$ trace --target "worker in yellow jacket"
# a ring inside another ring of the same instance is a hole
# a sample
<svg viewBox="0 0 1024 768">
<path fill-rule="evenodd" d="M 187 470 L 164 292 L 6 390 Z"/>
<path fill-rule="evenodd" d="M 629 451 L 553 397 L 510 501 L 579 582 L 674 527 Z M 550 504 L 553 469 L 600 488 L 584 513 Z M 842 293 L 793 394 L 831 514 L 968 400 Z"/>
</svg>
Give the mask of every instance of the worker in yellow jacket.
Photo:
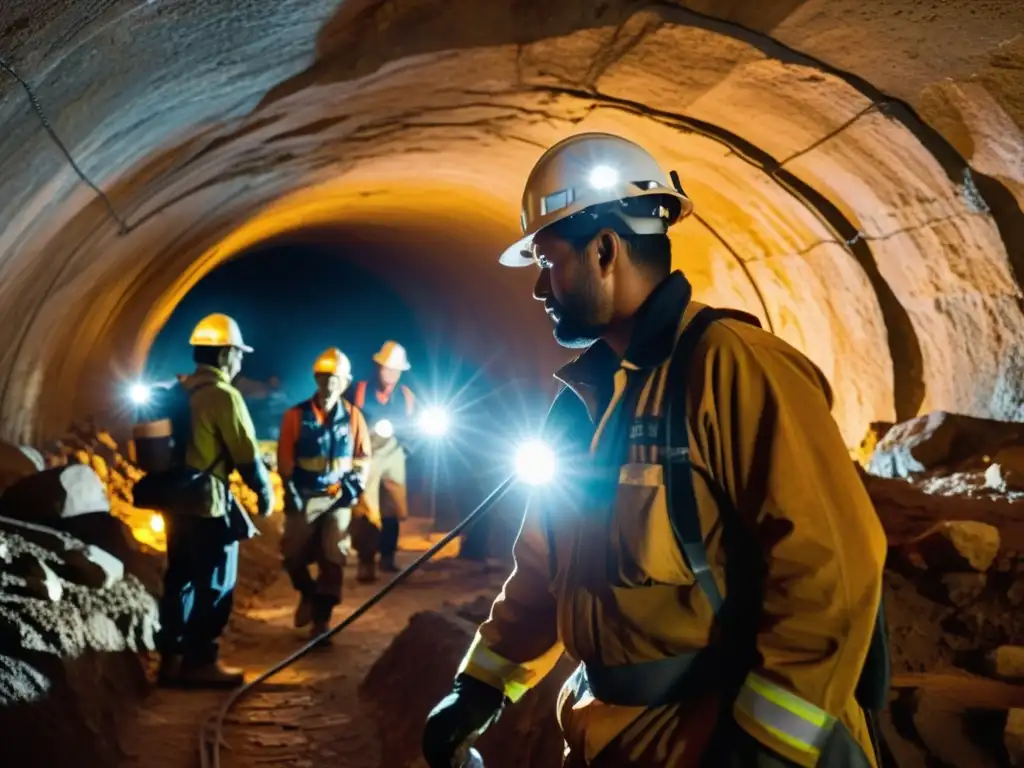
<svg viewBox="0 0 1024 768">
<path fill-rule="evenodd" d="M 237 574 L 239 542 L 259 533 L 230 492 L 228 478 L 234 470 L 257 495 L 259 515 L 268 516 L 273 511 L 274 498 L 268 475 L 262 461 L 251 417 L 241 394 L 231 383 L 241 370 L 243 356 L 253 349 L 244 343 L 238 324 L 230 317 L 219 313 L 206 316 L 194 329 L 190 341 L 197 370 L 180 381 L 187 398 L 184 463 L 192 469 L 212 477 L 205 498 L 182 505 L 166 518 L 167 563 L 160 609 L 161 629 L 158 644 L 162 654 L 158 683 L 172 687 L 235 687 L 244 681 L 243 670 L 223 665 L 218 658 L 218 641 L 230 618 Z"/>
<path fill-rule="evenodd" d="M 694 209 L 674 174 L 670 180 L 642 147 L 608 134 L 580 134 L 549 148 L 531 172 L 523 198 L 524 238 L 505 252 L 502 264 L 539 267 L 534 297 L 543 301 L 560 344 L 588 349 L 557 374 L 564 385 L 549 414 L 547 435 L 561 447 L 562 486 L 531 502 L 514 549 L 515 568 L 462 662 L 451 693 L 430 713 L 422 742 L 430 767 L 457 765 L 470 742 L 550 671 L 563 653 L 580 663 L 557 703 L 569 766 L 667 768 L 779 768 L 783 766 L 863 768 L 877 765 L 857 686 L 876 639 L 886 541 L 830 411 L 831 391 L 819 369 L 784 341 L 757 328 L 754 318 L 700 306 L 683 274 L 673 270 L 667 229 Z"/>
</svg>

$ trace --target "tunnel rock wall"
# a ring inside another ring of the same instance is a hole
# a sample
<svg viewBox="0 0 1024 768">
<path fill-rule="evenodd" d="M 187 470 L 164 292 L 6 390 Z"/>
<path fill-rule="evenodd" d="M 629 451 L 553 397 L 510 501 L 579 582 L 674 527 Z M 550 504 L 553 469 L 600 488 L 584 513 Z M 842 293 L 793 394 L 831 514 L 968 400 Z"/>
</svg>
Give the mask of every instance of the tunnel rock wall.
<svg viewBox="0 0 1024 768">
<path fill-rule="evenodd" d="M 939 408 L 1010 419 L 1020 416 L 1021 137 L 1024 112 L 1011 74 L 1023 59 L 1013 36 L 1024 30 L 1024 12 L 999 3 L 916 3 L 887 0 L 871 10 L 851 0 L 707 3 L 633 2 L 412 2 L 276 3 L 273 8 L 182 2 L 169 7 L 21 2 L 0 15 L 0 54 L 31 83 L 58 134 L 87 175 L 104 189 L 113 211 L 75 178 L 7 71 L 0 77 L 0 278 L 0 410 L 4 436 L 21 439 L 56 433 L 73 417 L 110 406 L 112 382 L 131 374 L 176 301 L 208 270 L 258 241 L 315 225 L 357 237 L 361 227 L 387 229 L 424 263 L 470 275 L 479 295 L 453 311 L 452 328 L 474 327 L 462 342 L 483 353 L 482 316 L 495 344 L 509 343 L 509 369 L 551 368 L 561 358 L 528 295 L 531 275 L 502 273 L 492 264 L 498 245 L 514 237 L 522 181 L 542 148 L 575 131 L 614 129 L 650 147 L 665 165 L 678 169 L 698 211 L 674 233 L 678 263 L 693 278 L 699 299 L 743 306 L 817 362 L 837 389 L 836 415 L 848 443 L 857 443 L 867 423 Z M 398 265 L 391 278 L 412 286 L 416 270 Z"/>
</svg>

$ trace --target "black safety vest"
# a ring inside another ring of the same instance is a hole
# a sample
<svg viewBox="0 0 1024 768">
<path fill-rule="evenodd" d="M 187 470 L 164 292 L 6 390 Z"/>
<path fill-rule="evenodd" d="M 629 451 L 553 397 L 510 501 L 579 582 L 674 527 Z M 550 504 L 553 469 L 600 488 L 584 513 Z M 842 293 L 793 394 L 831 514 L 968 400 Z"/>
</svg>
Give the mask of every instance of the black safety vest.
<svg viewBox="0 0 1024 768">
<path fill-rule="evenodd" d="M 350 416 L 347 405 L 339 401 L 330 413 L 325 414 L 323 424 L 318 421 L 313 402 L 310 398 L 299 405 L 301 422 L 295 449 L 295 464 L 292 479 L 299 491 L 305 494 L 323 493 L 340 482 L 344 473 L 352 469 L 353 446 Z"/>
</svg>

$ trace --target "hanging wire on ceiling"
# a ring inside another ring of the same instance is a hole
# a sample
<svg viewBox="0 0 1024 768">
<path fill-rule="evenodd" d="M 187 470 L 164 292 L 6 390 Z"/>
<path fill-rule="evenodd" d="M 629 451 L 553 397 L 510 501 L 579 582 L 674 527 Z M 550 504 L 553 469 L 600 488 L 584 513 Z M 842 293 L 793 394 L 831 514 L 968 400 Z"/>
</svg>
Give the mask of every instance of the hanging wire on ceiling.
<svg viewBox="0 0 1024 768">
<path fill-rule="evenodd" d="M 102 201 L 112 219 L 117 223 L 119 234 L 123 235 L 131 231 L 127 223 L 117 212 L 108 196 L 98 187 L 80 167 L 52 126 L 33 89 L 29 84 L 4 57 L 0 54 L 0 70 L 5 71 L 15 78 L 25 91 L 33 109 L 37 115 L 44 129 L 63 154 L 72 168 L 82 181 L 90 187 Z"/>
</svg>

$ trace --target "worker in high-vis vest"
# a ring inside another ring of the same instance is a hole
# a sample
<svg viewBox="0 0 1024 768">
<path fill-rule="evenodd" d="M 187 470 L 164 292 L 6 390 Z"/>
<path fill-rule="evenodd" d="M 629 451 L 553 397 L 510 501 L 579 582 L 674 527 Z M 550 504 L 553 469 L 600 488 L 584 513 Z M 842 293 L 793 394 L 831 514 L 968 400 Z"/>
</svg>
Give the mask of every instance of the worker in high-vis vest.
<svg viewBox="0 0 1024 768">
<path fill-rule="evenodd" d="M 277 452 L 278 468 L 285 490 L 285 526 L 281 544 L 284 567 L 300 597 L 294 617 L 295 628 L 311 626 L 312 637 L 322 635 L 328 628 L 332 612 L 342 598 L 343 571 L 351 545 L 350 533 L 352 509 L 365 487 L 371 454 L 368 427 L 361 412 L 341 397 L 352 378 L 350 361 L 338 348 L 330 348 L 319 356 L 312 367 L 317 390 L 313 396 L 288 410 L 282 421 Z M 308 566 L 317 564 L 317 579 L 312 578 Z"/>
<path fill-rule="evenodd" d="M 408 387 L 399 383 L 402 374 L 411 368 L 405 348 L 394 341 L 387 341 L 373 358 L 378 373 L 373 382 L 361 381 L 354 385 L 352 403 L 364 412 L 370 428 L 370 439 L 374 456 L 365 492 L 356 511 L 355 545 L 359 556 L 357 580 L 368 583 L 376 580 L 376 557 L 379 552 L 381 571 L 397 572 L 395 558 L 399 542 L 400 522 L 408 516 L 406 465 L 406 449 L 414 426 L 413 419 L 416 407 L 415 397 Z"/>
<path fill-rule="evenodd" d="M 457 765 L 469 745 L 509 705 L 542 680 L 564 653 L 580 665 L 563 687 L 557 708 L 569 766 L 667 768 L 779 768 L 783 766 L 865 768 L 877 763 L 859 687 L 878 634 L 886 537 L 831 415 L 831 390 L 823 375 L 805 356 L 742 313 L 713 310 L 694 301 L 685 275 L 673 270 L 668 228 L 694 210 L 675 173 L 670 180 L 646 150 L 615 135 L 577 134 L 551 148 L 540 159 L 528 179 L 521 208 L 524 238 L 503 253 L 502 264 L 539 268 L 534 297 L 542 301 L 561 345 L 587 349 L 556 375 L 564 385 L 549 413 L 546 438 L 558 444 L 561 485 L 533 498 L 514 548 L 515 568 L 463 659 L 451 692 L 431 711 L 422 742 L 430 767 Z"/>
</svg>

